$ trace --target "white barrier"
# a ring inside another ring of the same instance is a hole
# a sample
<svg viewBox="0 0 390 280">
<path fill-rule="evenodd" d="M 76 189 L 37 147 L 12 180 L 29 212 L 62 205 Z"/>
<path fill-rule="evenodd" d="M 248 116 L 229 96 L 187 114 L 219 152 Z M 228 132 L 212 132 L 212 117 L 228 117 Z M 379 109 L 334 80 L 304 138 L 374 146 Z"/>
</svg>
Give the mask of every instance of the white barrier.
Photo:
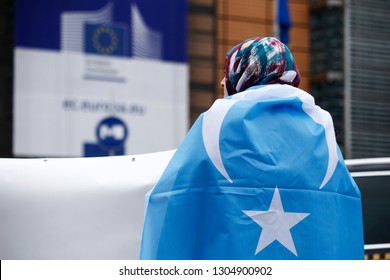
<svg viewBox="0 0 390 280">
<path fill-rule="evenodd" d="M 138 259 L 143 222 L 144 208 L 144 196 L 157 182 L 173 154 L 175 150 L 162 152 L 131 156 L 88 158 L 24 159 L 0 159 L 0 259 L 105 259 Z"/>
</svg>

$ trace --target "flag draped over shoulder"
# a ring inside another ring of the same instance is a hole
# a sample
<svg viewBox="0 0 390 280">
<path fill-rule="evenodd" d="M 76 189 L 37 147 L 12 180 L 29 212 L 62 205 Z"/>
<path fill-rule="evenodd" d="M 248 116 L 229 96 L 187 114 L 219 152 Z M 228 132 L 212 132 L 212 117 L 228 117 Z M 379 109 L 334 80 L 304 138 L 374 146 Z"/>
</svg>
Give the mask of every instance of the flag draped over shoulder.
<svg viewBox="0 0 390 280">
<path fill-rule="evenodd" d="M 314 104 L 314 99 L 308 93 L 288 85 L 268 85 L 252 87 L 245 91 L 226 98 L 217 100 L 210 109 L 199 117 L 176 152 L 159 181 L 147 198 L 141 253 L 141 259 L 362 259 L 364 255 L 361 200 L 359 191 L 348 171 L 335 140 L 333 124 L 329 114 Z"/>
</svg>

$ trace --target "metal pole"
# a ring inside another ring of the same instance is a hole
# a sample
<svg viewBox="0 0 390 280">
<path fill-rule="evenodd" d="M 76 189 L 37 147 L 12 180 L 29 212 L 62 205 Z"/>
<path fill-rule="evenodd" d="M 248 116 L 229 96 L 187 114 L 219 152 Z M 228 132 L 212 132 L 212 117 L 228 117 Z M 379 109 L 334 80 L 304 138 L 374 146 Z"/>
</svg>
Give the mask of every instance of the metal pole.
<svg viewBox="0 0 390 280">
<path fill-rule="evenodd" d="M 350 0 L 344 0 L 344 133 L 345 145 L 344 149 L 346 158 L 352 158 L 352 142 L 351 113 L 351 68 L 350 61 L 351 51 L 350 46 L 351 42 L 350 25 Z"/>
</svg>

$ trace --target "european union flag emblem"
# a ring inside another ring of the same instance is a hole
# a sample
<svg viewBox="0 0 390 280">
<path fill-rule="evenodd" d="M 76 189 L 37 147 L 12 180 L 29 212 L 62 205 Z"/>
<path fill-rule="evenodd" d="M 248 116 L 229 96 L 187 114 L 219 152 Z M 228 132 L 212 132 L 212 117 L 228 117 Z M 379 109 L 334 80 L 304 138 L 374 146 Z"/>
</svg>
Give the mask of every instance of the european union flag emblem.
<svg viewBox="0 0 390 280">
<path fill-rule="evenodd" d="M 364 253 L 362 214 L 360 191 L 348 171 L 336 142 L 331 115 L 315 105 L 313 97 L 300 89 L 286 85 L 267 85 L 253 87 L 243 92 L 216 101 L 210 109 L 199 117 L 176 152 L 154 189 L 148 194 L 141 250 L 141 259 L 352 259 L 363 259 Z"/>
<path fill-rule="evenodd" d="M 86 53 L 95 54 L 107 55 L 124 56 L 127 54 L 127 47 L 128 45 L 127 34 L 125 26 L 119 25 L 113 25 L 91 24 L 85 24 L 84 29 L 85 27 L 84 47 Z"/>
</svg>

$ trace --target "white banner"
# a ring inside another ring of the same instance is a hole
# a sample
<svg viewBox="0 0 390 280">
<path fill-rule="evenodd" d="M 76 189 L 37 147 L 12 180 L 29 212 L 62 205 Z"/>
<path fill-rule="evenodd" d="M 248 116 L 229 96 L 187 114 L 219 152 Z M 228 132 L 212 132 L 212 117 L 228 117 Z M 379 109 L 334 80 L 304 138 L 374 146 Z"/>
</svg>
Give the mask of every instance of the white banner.
<svg viewBox="0 0 390 280">
<path fill-rule="evenodd" d="M 174 152 L 170 151 L 130 156 L 83 158 L 45 159 L 0 159 L 0 260 L 32 259 L 54 259 L 58 260 L 75 259 L 105 260 L 110 259 L 139 259 L 139 254 L 143 223 L 145 195 L 157 182 Z"/>
</svg>

